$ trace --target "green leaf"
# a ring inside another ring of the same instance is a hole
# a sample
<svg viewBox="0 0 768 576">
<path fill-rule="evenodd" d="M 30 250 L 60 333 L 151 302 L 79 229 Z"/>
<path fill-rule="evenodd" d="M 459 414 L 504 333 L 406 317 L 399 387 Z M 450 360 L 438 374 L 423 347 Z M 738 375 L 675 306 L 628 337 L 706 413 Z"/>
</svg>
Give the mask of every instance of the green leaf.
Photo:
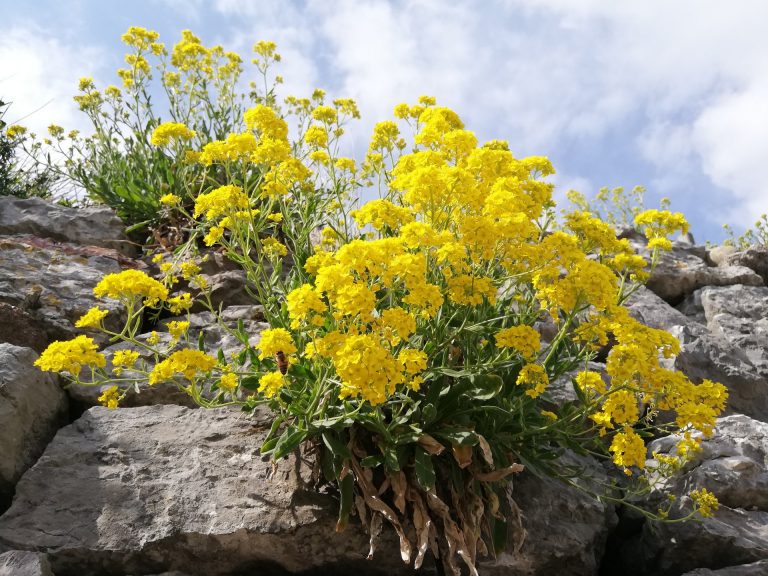
<svg viewBox="0 0 768 576">
<path fill-rule="evenodd" d="M 240 382 L 240 386 L 248 390 L 255 391 L 259 388 L 259 376 L 255 375 L 250 375 L 242 378 Z"/>
<path fill-rule="evenodd" d="M 473 446 L 479 444 L 479 438 L 475 433 L 469 430 L 445 428 L 434 432 L 434 436 L 448 441 L 452 444 Z"/>
<path fill-rule="evenodd" d="M 414 458 L 416 477 L 419 484 L 425 491 L 434 489 L 436 478 L 431 456 L 428 452 L 419 446 L 417 446 L 415 450 L 415 460 Z"/>
<path fill-rule="evenodd" d="M 430 403 L 425 405 L 422 409 L 422 421 L 425 426 L 435 421 L 437 417 L 437 410 L 433 404 Z"/>
<path fill-rule="evenodd" d="M 344 530 L 348 524 L 350 514 L 354 499 L 354 476 L 349 472 L 339 483 L 340 497 L 340 502 L 338 519 L 335 531 L 340 532 Z"/>
<path fill-rule="evenodd" d="M 286 456 L 295 450 L 307 436 L 307 431 L 300 429 L 290 424 L 279 438 L 275 447 L 273 455 L 274 460 L 278 460 Z"/>
<path fill-rule="evenodd" d="M 368 468 L 374 468 L 380 466 L 383 462 L 383 457 L 380 455 L 371 455 L 373 456 L 368 456 L 361 459 L 360 462 L 361 466 Z"/>
<path fill-rule="evenodd" d="M 381 445 L 380 447 L 383 458 L 385 469 L 390 472 L 395 472 L 400 471 L 401 468 L 399 460 L 397 451 L 394 446 L 385 445 Z"/>
<path fill-rule="evenodd" d="M 321 436 L 325 445 L 331 452 L 334 456 L 338 456 L 347 459 L 351 458 L 351 454 L 347 446 L 340 440 L 335 432 L 331 430 L 326 430 L 321 433 Z"/>
<path fill-rule="evenodd" d="M 476 375 L 471 378 L 474 387 L 469 391 L 473 399 L 485 401 L 495 397 L 501 393 L 504 383 L 501 377 L 495 374 L 483 374 Z"/>
<path fill-rule="evenodd" d="M 198 350 L 204 352 L 205 352 L 205 341 L 204 330 L 201 330 L 198 335 Z"/>
</svg>

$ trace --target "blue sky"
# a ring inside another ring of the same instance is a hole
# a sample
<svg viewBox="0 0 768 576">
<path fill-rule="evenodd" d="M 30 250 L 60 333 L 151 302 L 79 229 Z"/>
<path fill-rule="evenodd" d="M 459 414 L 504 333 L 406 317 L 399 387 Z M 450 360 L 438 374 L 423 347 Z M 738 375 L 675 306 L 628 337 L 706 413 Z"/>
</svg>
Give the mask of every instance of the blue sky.
<svg viewBox="0 0 768 576">
<path fill-rule="evenodd" d="M 102 0 L 0 0 L 0 98 L 13 101 L 11 119 L 26 116 L 24 123 L 39 130 L 53 121 L 70 129 L 87 127 L 71 99 L 80 76 L 93 76 L 99 86 L 118 82 L 114 71 L 121 66 L 124 47 L 118 38 L 132 24 L 158 30 L 167 46 L 177 42 L 181 30 L 190 28 L 208 45 L 219 43 L 246 56 L 255 40 L 275 40 L 283 57 L 279 72 L 286 78 L 285 93 L 307 95 L 320 86 L 332 96 L 357 98 L 364 118 L 350 135 L 360 157 L 374 122 L 390 118 L 394 105 L 428 93 L 457 111 L 480 139 L 507 139 L 515 155 L 549 155 L 558 172 L 555 181 L 561 194 L 571 187 L 591 196 L 602 186 L 647 186 L 647 205 L 656 206 L 663 195 L 672 199 L 672 207 L 687 214 L 698 242 L 721 240 L 724 221 L 740 230 L 768 210 L 768 39 L 768 1 L 663 0 L 628 1 L 594 0 L 210 0 L 135 0 L 131 3 Z"/>
</svg>

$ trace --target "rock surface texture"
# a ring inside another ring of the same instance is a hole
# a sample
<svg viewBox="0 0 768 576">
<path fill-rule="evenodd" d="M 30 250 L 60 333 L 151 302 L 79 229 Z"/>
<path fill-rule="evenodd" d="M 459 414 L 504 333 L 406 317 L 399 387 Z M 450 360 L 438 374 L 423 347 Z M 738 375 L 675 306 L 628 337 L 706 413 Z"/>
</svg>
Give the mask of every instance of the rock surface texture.
<svg viewBox="0 0 768 576">
<path fill-rule="evenodd" d="M 96 206 L 85 208 L 77 208 L 64 206 L 38 198 L 21 199 L 8 196 L 0 196 L 0 235 L 12 236 L 17 235 L 30 235 L 68 243 L 114 249 L 129 257 L 136 253 L 136 249 L 125 234 L 125 226 L 110 208 L 103 206 Z"/>
<path fill-rule="evenodd" d="M 14 486 L 21 476 L 38 458 L 59 427 L 64 421 L 67 409 L 67 399 L 58 382 L 58 377 L 42 372 L 32 365 L 38 355 L 31 349 L 0 343 L 0 509 L 5 508 L 4 502 L 8 500 Z"/>
</svg>

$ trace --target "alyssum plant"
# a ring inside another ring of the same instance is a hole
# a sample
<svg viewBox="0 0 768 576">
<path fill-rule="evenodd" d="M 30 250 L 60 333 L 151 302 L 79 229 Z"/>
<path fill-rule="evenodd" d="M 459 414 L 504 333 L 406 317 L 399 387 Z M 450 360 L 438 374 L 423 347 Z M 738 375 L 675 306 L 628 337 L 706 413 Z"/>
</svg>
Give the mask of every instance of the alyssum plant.
<svg viewBox="0 0 768 576">
<path fill-rule="evenodd" d="M 248 411 L 265 403 L 274 413 L 274 423 L 261 451 L 277 459 L 311 445 L 327 482 L 338 487 L 340 531 L 355 512 L 375 536 L 384 520 L 398 532 L 402 559 L 418 568 L 430 549 L 451 573 L 460 574 L 459 559 L 475 575 L 478 557 L 499 550 L 517 510 L 506 480 L 523 469 L 566 477 L 575 475 L 559 458 L 567 451 L 606 456 L 627 474 L 626 483 L 602 485 L 601 498 L 625 502 L 651 487 L 657 476 L 674 473 L 697 449 L 701 434 L 710 435 L 727 398 L 724 386 L 708 381 L 697 384 L 663 366 L 661 359 L 674 357 L 680 345 L 670 334 L 643 326 L 621 304 L 647 274 L 647 263 L 609 225 L 586 212 L 571 212 L 557 225 L 551 185 L 542 179 L 554 172 L 546 157 L 516 159 L 502 140 L 480 144 L 455 113 L 426 97 L 394 108 L 397 120 L 377 123 L 364 163 L 337 156 L 345 121 L 358 115 L 353 101 L 339 100 L 327 105 L 321 91 L 311 99 L 288 99 L 301 134 L 291 143 L 287 123 L 274 103 L 264 102 L 244 112 L 245 130 L 184 154 L 188 161 L 218 167 L 228 180 L 185 199 L 169 193 L 161 202 L 193 223 L 188 242 L 164 258 L 164 282 L 132 269 L 106 276 L 94 289 L 96 297 L 118 299 L 128 315 L 122 332 L 107 331 L 102 320 L 108 313 L 95 306 L 77 323 L 131 345 L 106 357 L 88 335 L 50 345 L 36 363 L 41 369 L 62 372 L 76 385 L 105 386 L 101 402 L 114 409 L 129 390 L 173 382 L 203 407 L 239 406 Z M 140 334 L 143 316 L 166 309 L 176 315 L 188 314 L 194 298 L 189 292 L 173 292 L 175 278 L 182 275 L 200 292 L 196 298 L 215 313 L 205 281 L 192 258 L 203 244 L 218 248 L 243 267 L 271 327 L 258 336 L 236 329 L 242 349 L 229 357 L 188 338 L 188 318 L 170 323 L 170 340 Z M 688 227 L 682 215 L 650 209 L 637 215 L 634 222 L 645 231 L 654 255 L 670 246 L 668 234 Z M 180 123 L 158 125 L 153 138 L 165 153 L 179 154 L 192 129 Z M 675 456 L 647 455 L 644 438 L 675 431 L 681 435 Z M 578 400 L 558 405 L 550 399 L 550 383 L 568 374 Z M 688 516 L 711 514 L 718 504 L 710 492 L 692 491 Z M 352 200 L 365 185 L 377 185 L 381 196 L 356 209 Z M 589 361 L 609 345 L 604 374 L 589 369 Z M 261 42 L 256 49 L 274 59 L 274 44 Z M 414 137 L 410 148 L 401 130 L 407 126 Z M 668 510 L 645 511 L 651 517 L 664 518 Z M 544 339 L 539 328 L 544 323 L 553 327 Z"/>
</svg>

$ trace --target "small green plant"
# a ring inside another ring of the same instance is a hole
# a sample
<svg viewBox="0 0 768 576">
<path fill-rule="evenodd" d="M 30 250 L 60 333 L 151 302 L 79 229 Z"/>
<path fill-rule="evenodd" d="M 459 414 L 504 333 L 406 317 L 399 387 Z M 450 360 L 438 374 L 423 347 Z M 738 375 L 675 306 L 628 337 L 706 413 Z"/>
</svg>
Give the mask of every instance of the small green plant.
<svg viewBox="0 0 768 576">
<path fill-rule="evenodd" d="M 728 224 L 722 225 L 728 237 L 724 240 L 723 244 L 727 246 L 733 246 L 741 250 L 743 250 L 753 245 L 759 245 L 768 246 L 768 214 L 762 214 L 760 218 L 754 223 L 754 228 L 749 228 L 741 235 L 736 237 L 732 227 Z"/>
<path fill-rule="evenodd" d="M 591 213 L 600 219 L 610 224 L 617 229 L 627 229 L 636 227 L 635 218 L 646 209 L 644 200 L 646 189 L 642 186 L 635 186 L 629 192 L 623 187 L 616 187 L 612 189 L 603 186 L 591 201 L 582 193 L 572 189 L 566 194 L 569 201 L 580 210 Z M 665 210 L 669 208 L 670 202 L 668 198 L 661 198 L 660 210 Z"/>
<path fill-rule="evenodd" d="M 165 214 L 160 198 L 170 193 L 187 203 L 198 194 L 224 183 L 228 178 L 219 165 L 187 161 L 185 144 L 194 147 L 242 132 L 244 106 L 248 96 L 238 92 L 237 87 L 243 69 L 241 56 L 217 46 L 206 48 L 194 34 L 184 30 L 181 39 L 169 53 L 156 32 L 133 26 L 121 38 L 132 50 L 124 57 L 127 67 L 117 71 L 123 87 L 111 85 L 99 90 L 90 77 L 80 79 L 76 102 L 90 121 L 94 132 L 85 136 L 58 126 L 50 126 L 48 139 L 30 145 L 28 151 L 48 168 L 57 172 L 73 186 L 85 191 L 86 201 L 110 205 L 129 226 L 129 231 L 152 229 L 160 223 Z M 269 44 L 255 46 L 254 64 L 265 83 L 269 81 L 267 70 L 270 63 L 279 58 Z M 167 127 L 174 124 L 186 126 L 184 134 L 155 133 L 156 128 L 163 124 Z M 273 90 L 258 96 L 254 85 L 250 98 L 256 100 L 274 101 Z M 251 177 L 259 178 L 258 170 L 251 165 Z"/>
<path fill-rule="evenodd" d="M 45 198 L 50 197 L 57 178 L 54 172 L 42 165 L 32 161 L 22 153 L 23 144 L 27 136 L 27 130 L 19 125 L 9 125 L 4 121 L 10 105 L 0 99 L 0 196 L 14 196 L 20 198 L 40 197 Z"/>
</svg>

